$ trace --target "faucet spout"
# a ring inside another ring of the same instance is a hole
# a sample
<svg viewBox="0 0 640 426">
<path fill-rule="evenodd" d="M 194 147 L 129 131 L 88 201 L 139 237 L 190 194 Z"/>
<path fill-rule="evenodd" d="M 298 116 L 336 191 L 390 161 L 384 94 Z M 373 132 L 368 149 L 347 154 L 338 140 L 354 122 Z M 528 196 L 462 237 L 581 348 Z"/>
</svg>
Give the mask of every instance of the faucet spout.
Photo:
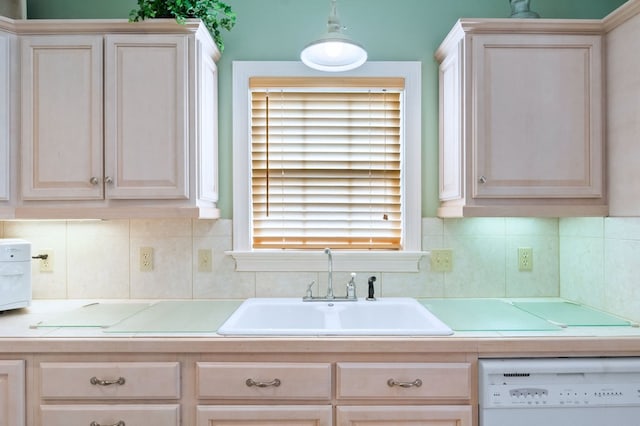
<svg viewBox="0 0 640 426">
<path fill-rule="evenodd" d="M 333 285 L 332 278 L 333 272 L 332 257 L 332 253 L 330 248 L 325 248 L 323 253 L 327 254 L 328 258 L 328 285 L 326 299 L 330 299 L 328 300 L 334 299 Z"/>
</svg>

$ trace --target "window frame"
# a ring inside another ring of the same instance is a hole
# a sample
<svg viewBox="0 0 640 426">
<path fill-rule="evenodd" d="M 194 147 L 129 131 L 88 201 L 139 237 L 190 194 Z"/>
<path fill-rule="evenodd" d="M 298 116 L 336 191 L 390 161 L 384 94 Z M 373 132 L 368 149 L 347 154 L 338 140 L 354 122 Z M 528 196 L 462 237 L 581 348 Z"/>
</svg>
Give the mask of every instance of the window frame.
<svg viewBox="0 0 640 426">
<path fill-rule="evenodd" d="M 321 251 L 252 249 L 251 238 L 251 193 L 250 102 L 249 81 L 250 77 L 327 77 L 326 73 L 310 69 L 300 62 L 286 61 L 233 61 L 233 135 L 233 249 L 228 253 L 234 257 L 237 271 L 326 271 L 326 255 Z M 355 70 L 341 73 L 335 76 L 356 77 L 401 77 L 405 79 L 404 100 L 404 143 L 402 157 L 404 185 L 402 189 L 404 221 L 402 235 L 403 248 L 399 250 L 375 251 L 334 250 L 334 271 L 417 272 L 422 255 L 421 216 L 421 63 L 415 61 L 368 62 Z"/>
</svg>

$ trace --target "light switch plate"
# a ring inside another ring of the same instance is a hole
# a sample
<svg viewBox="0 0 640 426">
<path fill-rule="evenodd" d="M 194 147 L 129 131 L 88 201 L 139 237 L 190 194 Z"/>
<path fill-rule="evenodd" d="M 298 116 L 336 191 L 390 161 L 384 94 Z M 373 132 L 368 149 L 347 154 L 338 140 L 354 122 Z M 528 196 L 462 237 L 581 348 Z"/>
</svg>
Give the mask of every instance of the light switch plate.
<svg viewBox="0 0 640 426">
<path fill-rule="evenodd" d="M 208 272 L 212 272 L 212 249 L 198 249 L 198 272 L 202 272 L 204 273 Z"/>
</svg>

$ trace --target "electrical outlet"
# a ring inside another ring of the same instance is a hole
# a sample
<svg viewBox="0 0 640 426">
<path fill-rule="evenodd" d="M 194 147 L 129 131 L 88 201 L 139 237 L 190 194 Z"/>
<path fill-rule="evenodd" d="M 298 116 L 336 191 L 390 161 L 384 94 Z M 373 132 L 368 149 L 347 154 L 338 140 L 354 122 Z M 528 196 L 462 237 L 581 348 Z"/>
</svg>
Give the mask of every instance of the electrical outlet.
<svg viewBox="0 0 640 426">
<path fill-rule="evenodd" d="M 518 267 L 519 271 L 532 271 L 533 267 L 533 253 L 532 248 L 528 247 L 519 247 L 518 250 Z"/>
<path fill-rule="evenodd" d="M 449 249 L 435 249 L 431 250 L 430 263 L 432 272 L 451 272 L 453 269 L 453 250 Z"/>
<path fill-rule="evenodd" d="M 212 272 L 212 253 L 211 249 L 198 249 L 198 272 Z"/>
<path fill-rule="evenodd" d="M 39 255 L 45 255 L 48 257 L 45 259 L 40 258 L 39 271 L 42 272 L 54 272 L 54 253 L 52 249 L 46 249 L 39 251 Z"/>
<path fill-rule="evenodd" d="M 139 267 L 141 272 L 149 272 L 153 271 L 154 267 L 154 251 L 152 247 L 140 247 L 140 263 Z"/>
</svg>

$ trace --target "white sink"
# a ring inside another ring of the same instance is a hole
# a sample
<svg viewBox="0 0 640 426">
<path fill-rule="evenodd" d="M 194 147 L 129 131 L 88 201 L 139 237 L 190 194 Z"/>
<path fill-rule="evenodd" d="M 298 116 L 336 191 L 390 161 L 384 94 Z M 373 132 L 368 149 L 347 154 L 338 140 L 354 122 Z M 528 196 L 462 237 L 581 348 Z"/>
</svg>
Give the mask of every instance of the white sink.
<svg viewBox="0 0 640 426">
<path fill-rule="evenodd" d="M 305 302 L 300 298 L 252 298 L 246 300 L 227 320 L 218 330 L 218 334 L 229 336 L 292 336 L 342 335 L 349 336 L 359 335 L 412 336 L 437 336 L 454 334 L 452 330 L 415 299 L 407 298 L 381 298 L 375 301 L 361 299 L 354 301 L 318 302 Z"/>
</svg>

